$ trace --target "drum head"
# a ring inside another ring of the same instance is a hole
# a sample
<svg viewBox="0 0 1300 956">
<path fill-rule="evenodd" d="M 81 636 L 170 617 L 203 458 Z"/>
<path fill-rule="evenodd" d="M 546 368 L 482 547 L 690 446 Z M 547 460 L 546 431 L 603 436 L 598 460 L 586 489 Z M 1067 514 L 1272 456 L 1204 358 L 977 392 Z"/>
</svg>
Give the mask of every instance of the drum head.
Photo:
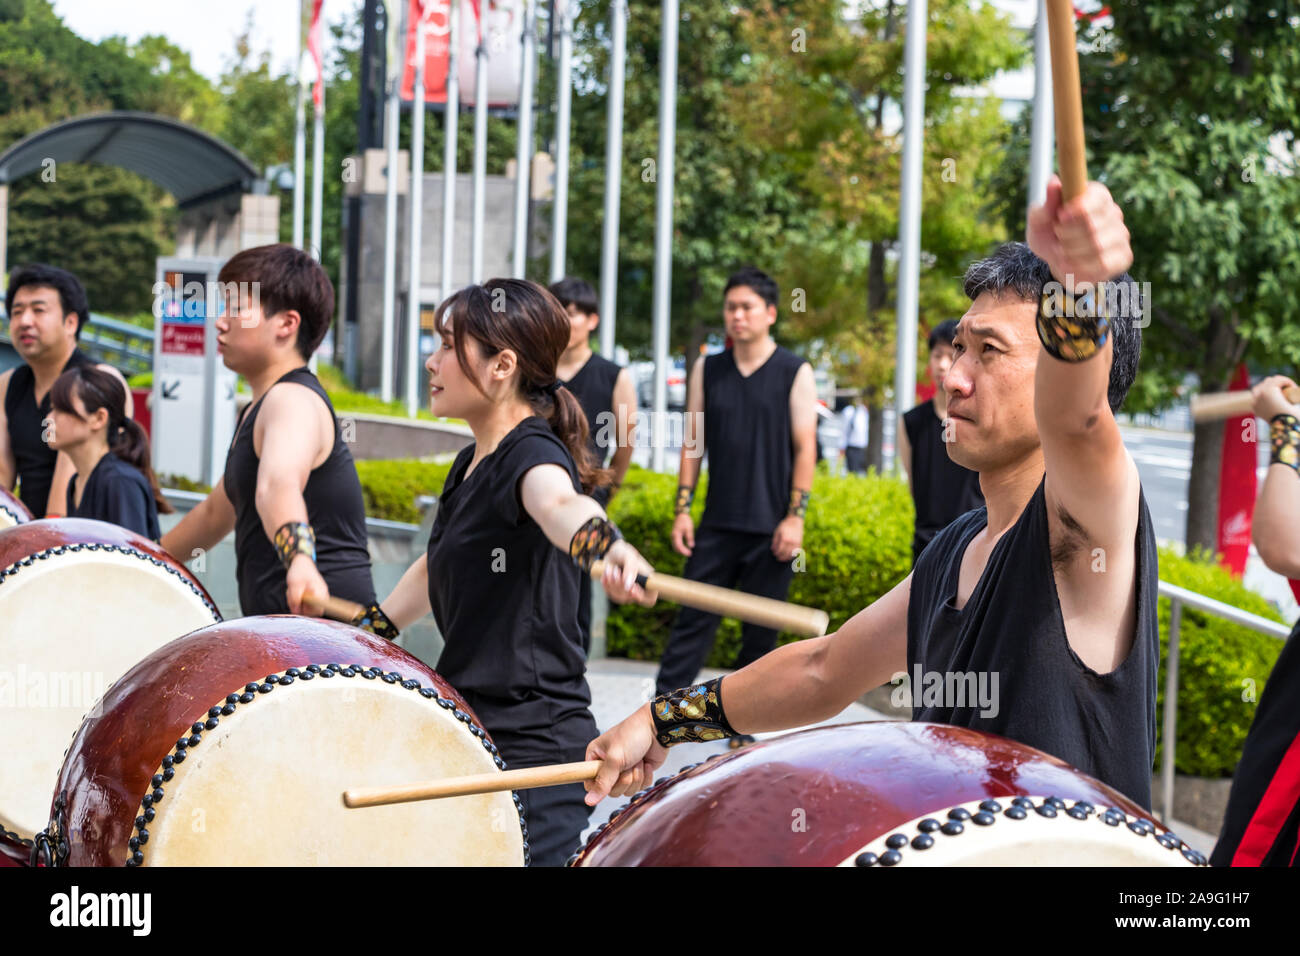
<svg viewBox="0 0 1300 956">
<path fill-rule="evenodd" d="M 139 659 L 169 641 L 220 619 L 205 593 L 183 570 L 126 542 L 84 540 L 54 545 L 41 537 L 41 531 L 63 522 L 40 521 L 0 531 L 0 547 L 8 545 L 0 571 L 0 660 L 7 663 L 0 678 L 0 826 L 28 839 L 45 825 L 61 759 L 77 729 L 108 687 Z"/>
<path fill-rule="evenodd" d="M 163 800 L 149 802 L 155 814 L 141 850 L 143 865 L 343 866 L 360 864 L 394 866 L 518 866 L 524 863 L 520 813 L 510 792 L 355 809 L 343 806 L 344 789 L 495 772 L 493 757 L 453 710 L 398 683 L 322 669 L 312 680 L 288 678 L 255 695 L 202 734 L 198 746 L 186 747 L 182 764 L 172 764 L 173 777 L 162 785 Z"/>
</svg>

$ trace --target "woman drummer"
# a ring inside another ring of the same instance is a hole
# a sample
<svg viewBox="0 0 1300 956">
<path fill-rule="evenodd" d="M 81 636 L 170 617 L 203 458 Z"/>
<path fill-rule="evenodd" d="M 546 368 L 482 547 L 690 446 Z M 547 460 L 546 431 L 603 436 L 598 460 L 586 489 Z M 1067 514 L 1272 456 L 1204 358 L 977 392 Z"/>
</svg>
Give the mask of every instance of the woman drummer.
<svg viewBox="0 0 1300 956">
<path fill-rule="evenodd" d="M 578 575 L 600 557 L 607 562 L 603 585 L 614 600 L 654 603 L 634 578 L 651 567 L 618 534 L 599 504 L 585 494 L 609 476 L 595 467 L 586 446 L 587 424 L 576 398 L 556 380 L 556 365 L 568 342 L 571 323 L 557 300 L 542 287 L 524 280 L 496 279 L 458 291 L 439 306 L 435 322 L 442 343 L 428 359 L 432 414 L 465 419 L 475 440 L 458 455 L 444 483 L 426 557 L 415 560 L 381 607 L 396 628 L 405 628 L 432 610 L 445 644 L 436 669 L 467 699 L 511 769 L 582 760 L 595 727 L 577 618 Z M 574 849 L 590 815 L 582 784 L 521 791 L 533 864 L 560 865 Z"/>
<path fill-rule="evenodd" d="M 54 383 L 50 391 L 51 406 L 49 447 L 67 454 L 76 467 L 76 476 L 68 483 L 65 515 L 111 522 L 157 542 L 160 537 L 158 514 L 173 511 L 161 492 L 152 469 L 149 439 L 141 425 L 123 414 L 128 395 L 119 378 L 89 363 L 68 368 Z"/>
</svg>

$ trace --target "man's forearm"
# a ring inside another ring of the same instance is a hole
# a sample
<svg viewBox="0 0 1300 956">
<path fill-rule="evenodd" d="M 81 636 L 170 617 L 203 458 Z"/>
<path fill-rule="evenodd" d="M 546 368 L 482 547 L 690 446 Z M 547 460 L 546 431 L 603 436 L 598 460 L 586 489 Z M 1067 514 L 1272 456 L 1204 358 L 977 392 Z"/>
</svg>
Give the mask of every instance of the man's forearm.
<svg viewBox="0 0 1300 956">
<path fill-rule="evenodd" d="M 634 450 L 632 444 L 627 444 L 617 449 L 610 463 L 610 469 L 612 473 L 612 481 L 615 486 L 620 486 L 624 480 L 632 459 Z"/>
<path fill-rule="evenodd" d="M 185 563 L 193 559 L 195 550 L 209 550 L 217 545 L 225 534 L 225 530 L 216 528 L 207 498 L 183 517 L 173 529 L 165 534 L 160 542 L 163 548 L 179 560 Z"/>
<path fill-rule="evenodd" d="M 298 522 L 308 523 L 309 517 L 302 490 L 294 478 L 259 481 L 256 493 L 255 504 L 265 532 L 269 540 L 274 541 L 277 531 L 286 524 Z"/>
<path fill-rule="evenodd" d="M 787 644 L 765 655 L 752 664 L 723 678 L 721 697 L 728 721 L 737 733 L 749 734 L 783 730 L 826 720 L 842 711 L 854 698 L 840 699 L 821 677 L 831 637 L 823 637 Z"/>
</svg>

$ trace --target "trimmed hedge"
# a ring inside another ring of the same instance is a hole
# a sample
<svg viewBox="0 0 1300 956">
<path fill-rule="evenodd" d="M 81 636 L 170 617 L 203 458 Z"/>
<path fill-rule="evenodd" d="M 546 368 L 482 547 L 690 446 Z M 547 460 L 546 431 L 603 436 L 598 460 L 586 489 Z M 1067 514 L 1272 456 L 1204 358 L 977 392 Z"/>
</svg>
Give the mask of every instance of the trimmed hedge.
<svg viewBox="0 0 1300 956">
<path fill-rule="evenodd" d="M 1208 777 L 1230 777 L 1234 773 L 1261 694 L 1283 644 L 1279 639 L 1184 606 L 1181 611 L 1179 685 L 1175 768 L 1179 773 Z M 1286 623 L 1268 601 L 1248 588 L 1204 555 L 1181 556 L 1167 547 L 1159 552 L 1160 579 L 1280 623 Z M 1162 731 L 1166 661 L 1171 601 L 1162 598 L 1158 605 L 1161 652 L 1157 715 L 1157 739 Z M 1160 766 L 1163 750 L 1157 749 L 1156 768 Z"/>
<path fill-rule="evenodd" d="M 439 495 L 453 461 L 436 462 L 414 459 L 394 460 L 365 460 L 354 462 L 362 485 L 367 515 L 371 517 L 416 524 L 420 523 L 421 517 L 414 500 L 420 495 Z"/>
<path fill-rule="evenodd" d="M 803 545 L 802 570 L 797 570 L 788 596 L 792 602 L 825 609 L 831 616 L 831 631 L 888 591 L 910 572 L 913 511 L 907 486 L 899 480 L 874 476 L 832 477 L 822 468 L 814 480 Z M 659 572 L 681 576 L 687 559 L 673 550 L 670 539 L 677 476 L 656 474 L 633 466 L 609 511 L 624 535 Z M 607 646 L 609 654 L 643 660 L 659 660 L 677 612 L 677 605 L 666 604 L 650 609 L 632 605 L 612 606 L 607 623 Z M 740 625 L 724 618 L 707 667 L 732 667 L 740 645 Z M 692 511 L 697 523 L 702 514 L 708 475 L 701 477 Z M 799 638 L 783 632 L 777 640 L 782 644 Z"/>
</svg>

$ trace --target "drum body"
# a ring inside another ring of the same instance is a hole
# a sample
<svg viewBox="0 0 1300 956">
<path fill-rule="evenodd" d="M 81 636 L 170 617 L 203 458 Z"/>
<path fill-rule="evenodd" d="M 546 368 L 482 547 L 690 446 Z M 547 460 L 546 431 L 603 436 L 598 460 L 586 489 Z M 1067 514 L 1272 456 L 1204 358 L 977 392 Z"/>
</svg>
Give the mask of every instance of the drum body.
<svg viewBox="0 0 1300 956">
<path fill-rule="evenodd" d="M 144 655 L 187 632 L 221 620 L 207 592 L 192 574 L 154 543 L 115 525 L 82 519 L 39 520 L 0 530 L 0 681 L 0 828 L 28 840 L 45 825 L 61 758 L 80 723 L 110 685 Z"/>
<path fill-rule="evenodd" d="M 32 521 L 32 515 L 20 500 L 2 488 L 0 488 L 0 529 L 22 524 Z"/>
<path fill-rule="evenodd" d="M 1117 792 L 1048 755 L 1005 738 L 953 726 L 909 721 L 833 725 L 773 738 L 709 760 L 643 791 L 599 829 L 569 863 L 581 866 L 1090 865 L 1191 865 L 1205 858 L 1149 819 L 1151 815 Z"/>
<path fill-rule="evenodd" d="M 58 777 L 49 830 L 41 838 L 55 862 L 75 865 L 523 865 L 527 854 L 521 807 L 511 792 L 347 810 L 341 801 L 344 789 L 409 783 L 437 777 L 494 772 L 505 765 L 461 697 L 432 670 L 398 646 L 350 626 L 286 615 L 240 619 L 202 629 L 161 648 L 137 664 L 106 694 L 100 718 L 89 720 L 77 732 Z"/>
</svg>

